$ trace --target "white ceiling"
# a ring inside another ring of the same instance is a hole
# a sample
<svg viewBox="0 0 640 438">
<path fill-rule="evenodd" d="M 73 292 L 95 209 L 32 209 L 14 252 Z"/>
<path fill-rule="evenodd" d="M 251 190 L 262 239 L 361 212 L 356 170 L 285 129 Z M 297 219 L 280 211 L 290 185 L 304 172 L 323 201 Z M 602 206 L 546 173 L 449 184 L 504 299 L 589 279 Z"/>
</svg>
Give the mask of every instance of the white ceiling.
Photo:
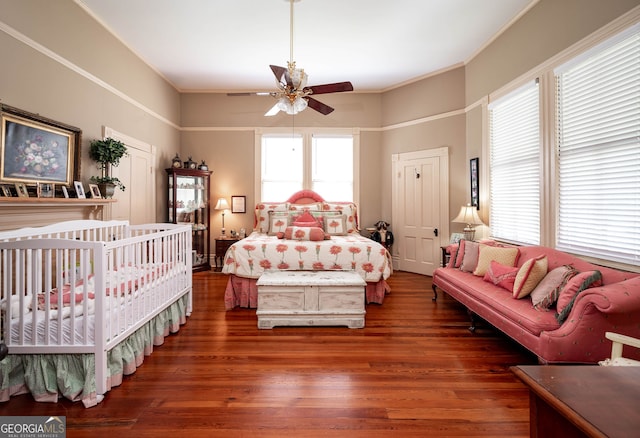
<svg viewBox="0 0 640 438">
<path fill-rule="evenodd" d="M 350 80 L 356 91 L 382 91 L 467 62 L 481 49 L 538 0 L 296 0 L 294 7 L 293 60 L 309 74 L 309 86 Z M 290 53 L 290 5 L 288 0 L 75 0 L 141 58 L 181 91 L 272 91 L 276 85 L 269 64 L 286 66 Z"/>
</svg>

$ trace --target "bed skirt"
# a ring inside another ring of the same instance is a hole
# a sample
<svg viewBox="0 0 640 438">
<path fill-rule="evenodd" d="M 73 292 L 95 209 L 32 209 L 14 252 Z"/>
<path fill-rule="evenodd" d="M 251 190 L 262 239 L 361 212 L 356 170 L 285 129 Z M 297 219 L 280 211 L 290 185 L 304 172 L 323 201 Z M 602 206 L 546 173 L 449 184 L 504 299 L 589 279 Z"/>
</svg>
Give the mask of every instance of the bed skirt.
<svg viewBox="0 0 640 438">
<path fill-rule="evenodd" d="M 236 307 L 253 308 L 257 308 L 257 279 L 240 277 L 235 275 L 230 275 L 227 284 L 225 292 L 225 306 L 226 310 L 230 310 Z M 367 304 L 371 303 L 382 304 L 386 294 L 390 292 L 390 288 L 384 279 L 381 278 L 378 282 L 367 282 L 366 287 L 365 299 Z"/>
<path fill-rule="evenodd" d="M 92 407 L 101 402 L 105 395 L 96 394 L 95 369 L 95 354 L 41 354 L 9 355 L 0 362 L 0 402 L 9 401 L 10 397 L 30 392 L 35 400 L 41 402 L 57 402 L 60 395 L 72 401 L 82 401 L 85 407 Z M 107 353 L 107 363 L 110 376 L 107 381 L 108 390 L 121 384 L 125 375 L 133 374 L 143 362 L 145 356 L 151 355 L 154 347 L 164 344 L 164 338 L 179 331 L 180 326 L 186 323 L 188 296 L 184 295 L 179 299 Z"/>
</svg>

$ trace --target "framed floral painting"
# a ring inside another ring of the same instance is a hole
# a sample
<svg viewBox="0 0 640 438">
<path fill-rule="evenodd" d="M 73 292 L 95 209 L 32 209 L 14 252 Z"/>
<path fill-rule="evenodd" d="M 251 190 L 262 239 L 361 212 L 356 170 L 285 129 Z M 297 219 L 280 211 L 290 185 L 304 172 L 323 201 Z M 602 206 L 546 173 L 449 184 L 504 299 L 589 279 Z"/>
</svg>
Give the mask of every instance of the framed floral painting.
<svg viewBox="0 0 640 438">
<path fill-rule="evenodd" d="M 35 184 L 43 182 L 57 183 L 69 185 L 77 179 L 81 136 L 80 129 L 5 105 L 1 106 L 0 167 L 0 181 L 5 182 Z"/>
</svg>

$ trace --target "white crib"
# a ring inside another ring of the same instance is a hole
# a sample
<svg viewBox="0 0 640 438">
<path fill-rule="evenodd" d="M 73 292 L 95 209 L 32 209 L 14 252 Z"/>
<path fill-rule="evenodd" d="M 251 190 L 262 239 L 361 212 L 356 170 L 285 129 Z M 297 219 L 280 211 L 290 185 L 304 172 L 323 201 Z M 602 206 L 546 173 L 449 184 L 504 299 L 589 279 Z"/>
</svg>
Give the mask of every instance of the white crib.
<svg viewBox="0 0 640 438">
<path fill-rule="evenodd" d="M 110 354 L 125 342 L 133 341 L 144 344 L 144 354 L 136 351 L 135 364 L 123 363 L 124 374 L 132 373 L 146 355 L 171 332 L 175 332 L 191 313 L 192 273 L 191 230 L 189 226 L 169 224 L 151 224 L 132 226 L 126 221 L 108 221 L 81 220 L 65 222 L 37 228 L 28 228 L 0 233 L 0 299 L 2 303 L 2 335 L 10 353 L 0 364 L 0 401 L 7 401 L 13 395 L 30 391 L 38 401 L 57 401 L 59 393 L 72 400 L 81 400 L 88 407 L 99 403 L 110 388 L 121 383 L 122 374 L 108 366 L 114 362 Z M 79 361 L 87 372 L 64 385 L 70 388 L 41 388 L 36 382 L 47 378 L 31 375 L 38 369 L 47 367 L 49 373 L 62 373 L 56 369 L 60 360 Z M 15 376 L 22 368 L 24 381 L 16 380 Z M 152 341 L 139 340 L 150 334 Z M 45 365 L 31 365 L 44 359 Z"/>
</svg>

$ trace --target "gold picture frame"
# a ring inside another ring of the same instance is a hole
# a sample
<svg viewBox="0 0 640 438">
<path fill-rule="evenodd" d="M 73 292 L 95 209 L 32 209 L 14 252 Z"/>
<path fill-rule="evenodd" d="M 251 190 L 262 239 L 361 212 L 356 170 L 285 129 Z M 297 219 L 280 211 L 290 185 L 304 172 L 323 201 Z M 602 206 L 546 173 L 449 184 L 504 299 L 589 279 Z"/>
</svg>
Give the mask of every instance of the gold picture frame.
<svg viewBox="0 0 640 438">
<path fill-rule="evenodd" d="M 48 119 L 35 114 L 2 104 L 0 108 L 0 181 L 17 183 L 36 184 L 40 182 L 64 184 L 68 185 L 77 179 L 80 159 L 79 155 L 81 140 L 81 129 Z"/>
</svg>

